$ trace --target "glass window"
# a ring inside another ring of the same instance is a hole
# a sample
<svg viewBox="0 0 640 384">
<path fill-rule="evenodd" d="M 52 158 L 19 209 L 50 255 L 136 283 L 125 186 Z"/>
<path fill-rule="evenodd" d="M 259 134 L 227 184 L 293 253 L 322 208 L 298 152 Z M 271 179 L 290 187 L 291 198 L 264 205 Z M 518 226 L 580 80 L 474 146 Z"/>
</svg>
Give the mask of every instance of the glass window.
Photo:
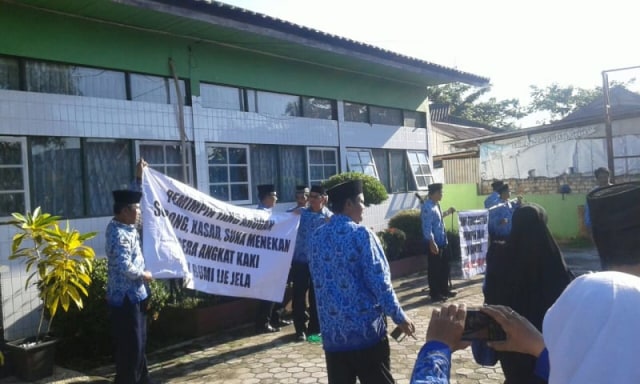
<svg viewBox="0 0 640 384">
<path fill-rule="evenodd" d="M 279 176 L 278 169 L 278 147 L 274 145 L 251 145 L 250 159 L 251 163 L 251 178 L 254 204 L 258 202 L 257 189 L 257 185 L 266 184 L 275 184 L 277 189 Z M 278 196 L 283 191 L 277 190 Z"/>
<path fill-rule="evenodd" d="M 253 90 L 245 90 L 245 100 L 246 106 L 245 110 L 248 112 L 257 112 L 257 91 Z"/>
<path fill-rule="evenodd" d="M 209 168 L 209 192 L 211 196 L 223 201 L 239 203 L 248 203 L 250 200 L 249 162 L 248 164 L 249 155 L 247 146 L 224 146 L 209 144 L 207 146 L 207 152 Z"/>
<path fill-rule="evenodd" d="M 134 178 L 133 170 L 131 144 L 130 140 L 100 139 L 85 139 L 84 144 L 84 162 L 86 168 L 87 191 L 89 198 L 87 202 L 89 216 L 107 216 L 112 214 L 113 201 L 111 191 L 118 189 L 128 189 Z"/>
<path fill-rule="evenodd" d="M 403 111 L 404 121 L 404 126 L 407 127 L 426 128 L 426 115 L 424 112 L 414 111 L 408 111 Z"/>
<path fill-rule="evenodd" d="M 388 192 L 392 192 L 391 185 L 389 169 L 389 154 L 387 150 L 381 149 L 372 149 L 372 153 L 374 158 L 377 169 L 377 173 L 379 177 L 380 182 L 384 185 Z"/>
<path fill-rule="evenodd" d="M 201 83 L 200 85 L 201 103 L 203 107 L 208 108 L 224 109 L 242 111 L 241 92 L 240 88 L 210 84 Z"/>
<path fill-rule="evenodd" d="M 177 97 L 174 83 L 172 78 L 167 78 L 158 76 L 139 74 L 130 74 L 131 100 L 164 104 L 177 104 Z M 188 97 L 186 93 L 186 86 L 184 80 L 178 80 L 179 86 L 181 93 L 185 99 L 185 105 L 188 105 Z"/>
<path fill-rule="evenodd" d="M 186 184 L 191 184 L 192 180 L 192 157 L 191 144 L 187 142 L 186 155 L 186 169 L 187 173 L 186 178 L 183 174 L 182 159 L 182 151 L 181 144 L 176 142 L 141 142 L 138 146 L 139 157 L 145 158 L 149 166 L 162 173 Z"/>
<path fill-rule="evenodd" d="M 20 86 L 19 77 L 19 64 L 17 59 L 12 58 L 0 57 L 0 89 L 13 90 L 19 90 Z"/>
<path fill-rule="evenodd" d="M 389 153 L 391 176 L 391 193 L 407 192 L 409 189 L 410 176 L 408 172 L 405 151 L 401 150 L 390 150 Z"/>
<path fill-rule="evenodd" d="M 26 70 L 27 91 L 71 95 L 119 99 L 126 100 L 126 89 L 125 74 L 121 72 L 53 63 L 26 61 Z"/>
<path fill-rule="evenodd" d="M 265 114 L 277 116 L 300 116 L 300 96 L 260 91 L 257 91 L 257 111 L 261 114 Z"/>
<path fill-rule="evenodd" d="M 344 117 L 345 121 L 360 122 L 369 123 L 369 113 L 368 106 L 366 105 L 348 102 L 344 102 Z"/>
<path fill-rule="evenodd" d="M 349 171 L 356 172 L 364 173 L 364 174 L 378 178 L 376 170 L 376 166 L 370 149 L 347 149 L 347 162 Z"/>
<path fill-rule="evenodd" d="M 338 173 L 337 156 L 337 150 L 332 148 L 308 148 L 308 172 L 309 186 L 318 185 Z"/>
<path fill-rule="evenodd" d="M 408 151 L 406 152 L 410 167 L 416 186 L 418 190 L 425 190 L 432 181 L 432 175 L 426 151 Z"/>
<path fill-rule="evenodd" d="M 321 119 L 329 119 L 327 120 L 335 119 L 334 106 L 334 101 L 330 100 L 311 97 L 302 97 L 303 116 L 305 117 Z"/>
<path fill-rule="evenodd" d="M 282 201 L 295 201 L 295 190 L 297 185 L 305 185 L 307 179 L 305 176 L 305 148 L 300 146 L 279 146 L 279 158 L 280 182 L 278 194 Z"/>
<path fill-rule="evenodd" d="M 32 169 L 33 184 L 32 197 L 35 206 L 41 206 L 43 211 L 53 214 L 71 218 L 83 216 L 84 212 L 84 206 L 85 196 L 83 186 L 82 159 L 80 138 L 44 137 L 32 137 L 30 141 L 30 153 Z"/>
<path fill-rule="evenodd" d="M 369 108 L 371 119 L 371 123 L 374 124 L 390 125 L 403 126 L 403 121 L 402 110 L 390 108 L 386 108 L 373 106 L 370 106 Z"/>
<path fill-rule="evenodd" d="M 0 137 L 0 217 L 10 216 L 14 212 L 25 213 L 28 208 L 26 202 L 26 197 L 28 185 L 25 160 L 25 152 L 26 146 L 24 140 L 13 138 L 6 138 Z"/>
</svg>

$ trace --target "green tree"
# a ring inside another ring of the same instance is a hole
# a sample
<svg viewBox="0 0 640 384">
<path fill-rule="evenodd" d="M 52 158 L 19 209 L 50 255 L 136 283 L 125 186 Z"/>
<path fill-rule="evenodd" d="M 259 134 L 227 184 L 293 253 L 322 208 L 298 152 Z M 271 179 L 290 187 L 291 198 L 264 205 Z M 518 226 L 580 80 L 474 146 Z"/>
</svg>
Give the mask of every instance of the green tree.
<svg viewBox="0 0 640 384">
<path fill-rule="evenodd" d="M 545 87 L 539 87 L 535 85 L 530 85 L 530 91 L 531 101 L 527 109 L 529 113 L 535 113 L 544 112 L 548 117 L 539 121 L 540 124 L 559 120 L 565 117 L 573 111 L 590 103 L 598 97 L 602 93 L 602 88 L 587 89 L 573 86 L 561 86 L 557 83 L 553 83 Z"/>
<path fill-rule="evenodd" d="M 518 100 L 514 98 L 502 100 L 498 100 L 494 97 L 482 101 L 482 97 L 490 91 L 491 87 L 483 87 L 479 88 L 464 84 L 458 83 L 453 83 L 428 88 L 427 95 L 431 102 L 439 104 L 448 104 L 450 108 L 449 112 L 451 116 L 457 117 L 487 125 L 499 130 L 508 130 L 517 128 L 516 123 L 518 119 L 526 116 L 526 109 L 521 106 Z"/>
</svg>

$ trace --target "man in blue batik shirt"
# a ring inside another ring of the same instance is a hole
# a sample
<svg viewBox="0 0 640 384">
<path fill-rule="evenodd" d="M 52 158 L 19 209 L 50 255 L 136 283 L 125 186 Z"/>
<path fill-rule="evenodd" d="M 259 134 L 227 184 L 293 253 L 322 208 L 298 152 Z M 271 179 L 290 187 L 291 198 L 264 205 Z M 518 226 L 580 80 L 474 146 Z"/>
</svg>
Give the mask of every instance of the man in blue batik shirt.
<svg viewBox="0 0 640 384">
<path fill-rule="evenodd" d="M 451 207 L 443 214 L 441 211 L 439 203 L 443 196 L 443 185 L 440 183 L 435 183 L 428 186 L 428 198 L 424 203 L 421 210 L 421 218 L 423 234 L 425 239 L 428 243 L 428 282 L 432 301 L 444 301 L 449 297 L 454 297 L 457 293 L 450 290 L 448 285 L 450 273 L 450 261 L 449 252 L 446 251 L 447 243 L 446 233 L 443 218 L 455 212 L 455 208 Z"/>
<path fill-rule="evenodd" d="M 485 198 L 484 205 L 485 209 L 488 209 L 500 203 L 500 195 L 498 191 L 498 189 L 504 185 L 504 182 L 500 180 L 496 180 L 491 184 L 493 191 L 486 199 Z"/>
<path fill-rule="evenodd" d="M 324 206 L 326 195 L 325 190 L 322 186 L 314 185 L 311 189 L 308 198 L 310 207 L 300 209 L 300 220 L 292 263 L 292 270 L 293 292 L 292 307 L 297 341 L 305 341 L 307 335 L 319 334 L 320 330 L 314 290 L 309 269 L 309 245 L 311 236 L 316 229 L 325 224 L 332 215 L 329 209 Z M 309 303 L 308 319 L 306 311 L 307 307 L 306 302 L 307 295 Z M 307 318 L 309 322 L 307 327 Z"/>
<path fill-rule="evenodd" d="M 152 279 L 151 273 L 145 269 L 145 265 L 140 246 L 139 234 L 135 226 L 140 214 L 139 202 L 142 194 L 135 191 L 119 190 L 113 191 L 114 205 L 114 217 L 107 227 L 106 232 L 106 253 L 108 261 L 108 273 L 106 298 L 111 311 L 112 329 L 116 344 L 115 358 L 116 364 L 116 383 L 135 384 L 139 383 L 144 384 L 150 383 L 145 353 L 146 345 L 146 303 L 149 293 L 145 284 Z"/>
<path fill-rule="evenodd" d="M 306 186 L 296 186 L 295 198 L 296 200 L 296 205 L 286 210 L 286 212 L 293 212 L 299 210 L 299 209 L 308 207 L 309 201 L 308 196 L 309 198 L 309 188 Z"/>
<path fill-rule="evenodd" d="M 392 286 L 388 263 L 376 235 L 370 230 L 361 224 L 364 207 L 361 180 L 353 180 L 335 186 L 328 191 L 333 216 L 328 223 L 317 229 L 311 237 L 309 264 L 316 295 L 329 384 L 354 383 L 357 377 L 362 384 L 375 384 L 394 383 L 390 368 L 390 353 L 385 315 L 389 316 L 407 335 L 412 335 L 416 328 L 401 308 Z"/>
<path fill-rule="evenodd" d="M 511 195 L 508 183 L 503 185 L 497 190 L 501 197 L 498 205 L 493 207 L 489 212 L 489 221 L 488 225 L 490 242 L 486 257 L 486 273 L 485 284 L 483 290 L 485 298 L 485 302 L 489 304 L 497 304 L 496 297 L 500 293 L 496 291 L 497 287 L 495 283 L 504 280 L 509 271 L 504 270 L 506 252 L 506 248 L 507 240 L 511 232 L 513 212 L 521 205 L 522 198 L 518 196 L 518 202 L 514 204 L 509 199 Z"/>
</svg>

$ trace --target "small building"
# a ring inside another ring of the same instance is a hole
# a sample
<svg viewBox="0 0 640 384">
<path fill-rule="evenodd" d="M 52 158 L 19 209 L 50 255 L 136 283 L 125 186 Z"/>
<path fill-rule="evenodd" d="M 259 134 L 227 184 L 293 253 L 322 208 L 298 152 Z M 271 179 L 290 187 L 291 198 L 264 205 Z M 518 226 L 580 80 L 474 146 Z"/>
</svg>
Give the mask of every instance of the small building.
<svg viewBox="0 0 640 384">
<path fill-rule="evenodd" d="M 366 212 L 366 225 L 379 229 L 395 211 L 416 205 L 414 191 L 425 190 L 432 177 L 428 149 L 427 86 L 455 82 L 484 85 L 488 79 L 217 2 L 190 0 L 31 0 L 17 1 L 0 0 L 0 222 L 6 222 L 11 212 L 26 212 L 40 205 L 44 211 L 71 219 L 71 225 L 82 231 L 104 231 L 112 213 L 111 191 L 131 183 L 137 158 L 144 157 L 153 168 L 189 184 L 221 200 L 248 207 L 257 204 L 256 185 L 275 182 L 283 210 L 293 204 L 295 185 L 319 183 L 335 174 L 349 170 L 377 176 L 391 194 L 389 201 Z M 0 225 L 0 263 L 8 266 L 0 276 L 4 338 L 11 340 L 27 335 L 38 320 L 34 312 L 40 304 L 35 289 L 23 292 L 25 277 L 22 266 L 7 260 L 13 231 L 9 225 Z M 104 253 L 104 236 L 99 236 L 90 242 L 99 255 Z"/>
</svg>

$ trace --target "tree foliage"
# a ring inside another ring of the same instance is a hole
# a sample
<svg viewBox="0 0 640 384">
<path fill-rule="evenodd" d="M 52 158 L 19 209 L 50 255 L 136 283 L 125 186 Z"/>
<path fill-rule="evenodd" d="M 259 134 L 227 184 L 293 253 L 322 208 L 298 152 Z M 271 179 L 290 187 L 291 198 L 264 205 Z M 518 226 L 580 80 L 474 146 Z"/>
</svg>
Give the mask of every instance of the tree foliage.
<svg viewBox="0 0 640 384">
<path fill-rule="evenodd" d="M 475 88 L 469 85 L 458 83 L 453 83 L 428 88 L 427 94 L 431 102 L 441 104 L 448 104 L 450 108 L 449 112 L 451 116 L 457 117 L 490 126 L 500 130 L 516 129 L 516 120 L 526 116 L 526 111 L 515 98 L 502 100 L 498 100 L 494 97 L 482 101 L 482 97 L 490 91 L 490 87 Z"/>
<path fill-rule="evenodd" d="M 527 108 L 529 113 L 543 112 L 549 117 L 538 122 L 543 123 L 559 120 L 565 117 L 572 112 L 594 101 L 602 92 L 602 88 L 587 89 L 573 86 L 561 86 L 557 83 L 553 83 L 545 87 L 540 87 L 533 85 L 530 86 L 530 91 L 531 101 Z"/>
</svg>

